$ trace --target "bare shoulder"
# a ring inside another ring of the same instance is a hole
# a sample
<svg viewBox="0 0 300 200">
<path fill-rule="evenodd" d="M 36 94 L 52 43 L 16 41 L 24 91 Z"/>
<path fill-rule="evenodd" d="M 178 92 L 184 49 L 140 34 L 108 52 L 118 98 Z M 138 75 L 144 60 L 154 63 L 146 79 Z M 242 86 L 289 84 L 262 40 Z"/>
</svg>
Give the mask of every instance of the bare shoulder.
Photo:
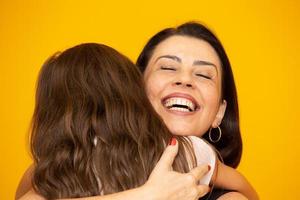
<svg viewBox="0 0 300 200">
<path fill-rule="evenodd" d="M 218 200 L 248 200 L 248 198 L 247 198 L 242 194 L 238 192 L 230 192 L 228 193 L 227 193 L 218 198 Z"/>
<path fill-rule="evenodd" d="M 33 173 L 34 167 L 33 163 L 32 165 L 30 165 L 23 175 L 19 183 L 17 190 L 16 189 L 15 199 L 18 199 L 25 194 L 32 188 L 31 181 Z"/>
<path fill-rule="evenodd" d="M 37 194 L 32 190 L 29 191 L 24 195 L 21 197 L 17 199 L 19 200 L 46 200 L 45 198 Z"/>
</svg>

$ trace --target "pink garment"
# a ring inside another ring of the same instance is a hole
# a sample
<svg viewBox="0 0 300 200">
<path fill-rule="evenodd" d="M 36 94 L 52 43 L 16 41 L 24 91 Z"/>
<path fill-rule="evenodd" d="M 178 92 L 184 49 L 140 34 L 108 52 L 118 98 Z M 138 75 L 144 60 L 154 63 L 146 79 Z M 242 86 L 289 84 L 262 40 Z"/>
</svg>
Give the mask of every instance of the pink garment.
<svg viewBox="0 0 300 200">
<path fill-rule="evenodd" d="M 200 185 L 201 184 L 209 185 L 210 182 L 216 165 L 216 154 L 213 148 L 204 140 L 198 137 L 194 136 L 188 136 L 188 137 L 191 141 L 193 146 L 197 162 L 197 166 L 204 165 L 202 164 L 206 164 L 210 165 L 211 168 L 209 172 L 204 176 L 202 178 L 200 181 Z"/>
</svg>

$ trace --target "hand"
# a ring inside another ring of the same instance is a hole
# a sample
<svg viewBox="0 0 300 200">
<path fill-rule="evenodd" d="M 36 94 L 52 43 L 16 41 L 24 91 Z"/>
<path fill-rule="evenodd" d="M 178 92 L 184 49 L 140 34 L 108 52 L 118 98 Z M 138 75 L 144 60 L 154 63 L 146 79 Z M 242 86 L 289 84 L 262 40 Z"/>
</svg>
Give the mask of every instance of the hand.
<svg viewBox="0 0 300 200">
<path fill-rule="evenodd" d="M 176 172 L 172 170 L 172 164 L 178 152 L 178 143 L 174 137 L 173 140 L 173 145 L 168 145 L 163 154 L 161 158 L 152 172 L 147 182 L 145 183 L 144 188 L 149 189 L 148 194 L 155 195 L 154 199 L 163 200 L 194 200 L 199 198 L 205 195 L 209 191 L 209 187 L 206 185 L 197 185 L 198 181 L 209 171 L 209 166 L 207 165 L 200 166 L 193 169 L 188 173 L 182 173 Z"/>
</svg>

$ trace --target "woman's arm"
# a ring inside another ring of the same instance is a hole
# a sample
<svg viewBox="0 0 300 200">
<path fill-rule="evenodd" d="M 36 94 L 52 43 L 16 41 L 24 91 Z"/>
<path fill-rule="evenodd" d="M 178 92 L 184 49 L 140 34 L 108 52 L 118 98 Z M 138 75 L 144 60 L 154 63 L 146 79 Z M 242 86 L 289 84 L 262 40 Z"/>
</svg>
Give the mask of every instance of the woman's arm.
<svg viewBox="0 0 300 200">
<path fill-rule="evenodd" d="M 76 200 L 120 200 L 126 200 L 143 199 L 147 200 L 147 199 L 151 200 L 151 198 L 146 198 L 151 196 L 148 193 L 147 195 L 147 190 L 144 190 L 141 186 L 140 188 L 130 189 L 132 190 L 127 190 L 123 192 L 120 192 L 113 194 L 101 196 L 97 196 L 81 198 L 76 198 Z M 18 199 L 21 200 L 46 200 L 45 198 L 39 195 L 34 191 L 32 189 L 25 194 L 25 195 Z M 69 199 L 71 200 L 75 200 L 75 198 L 73 199 Z M 68 199 L 63 199 L 66 200 L 70 200 Z"/>
<path fill-rule="evenodd" d="M 26 171 L 23 176 L 19 184 L 16 192 L 15 199 L 24 200 L 46 200 L 45 198 L 39 195 L 32 189 L 31 180 L 33 173 L 34 168 L 33 163 Z M 151 196 L 150 194 L 146 194 L 148 190 L 142 187 L 130 190 L 126 190 L 126 191 L 113 194 L 109 195 L 90 197 L 84 198 L 80 198 L 80 200 L 112 200 L 125 199 L 123 200 L 130 199 L 146 199 L 147 196 Z"/>
<path fill-rule="evenodd" d="M 197 182 L 209 171 L 208 165 L 204 165 L 197 167 L 193 169 L 188 173 L 179 173 L 172 170 L 172 164 L 178 152 L 178 144 L 176 140 L 171 145 L 167 146 L 160 160 L 155 167 L 152 172 L 147 182 L 143 185 L 137 188 L 124 191 L 113 194 L 101 196 L 88 197 L 84 198 L 79 198 L 79 200 L 138 200 L 142 199 L 161 200 L 193 200 L 203 196 L 209 191 L 209 187 L 205 185 L 197 185 Z M 20 200 L 44 200 L 44 198 L 35 193 L 32 189 L 20 198 Z M 25 179 L 31 179 L 31 175 Z M 25 191 L 19 188 L 18 190 Z M 25 185 L 21 183 L 20 186 Z"/>
<path fill-rule="evenodd" d="M 258 195 L 254 189 L 251 185 L 242 174 L 241 174 L 236 170 L 232 168 L 227 166 L 218 160 L 217 167 L 217 173 L 215 176 L 215 184 L 217 187 L 221 187 L 229 190 L 233 190 L 239 192 L 249 199 L 252 200 L 257 200 L 259 199 Z"/>
<path fill-rule="evenodd" d="M 230 190 L 238 192 L 229 192 L 223 195 L 218 199 L 222 200 L 229 199 L 245 199 L 244 195 L 251 200 L 257 200 L 258 197 L 255 191 L 252 187 L 243 176 L 234 169 L 227 166 L 220 162 L 217 158 L 215 151 L 211 145 L 207 143 L 202 139 L 198 137 L 193 136 L 189 136 L 193 146 L 198 166 L 202 164 L 207 163 L 210 165 L 212 170 L 206 174 L 200 182 L 203 184 L 208 184 L 211 180 L 215 180 L 215 186 Z"/>
</svg>

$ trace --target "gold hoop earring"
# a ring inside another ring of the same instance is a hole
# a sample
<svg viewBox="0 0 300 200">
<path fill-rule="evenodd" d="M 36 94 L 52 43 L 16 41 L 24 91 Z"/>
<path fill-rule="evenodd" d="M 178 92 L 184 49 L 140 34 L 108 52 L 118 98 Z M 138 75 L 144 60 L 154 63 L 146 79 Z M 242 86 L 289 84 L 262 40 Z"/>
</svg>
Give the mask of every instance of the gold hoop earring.
<svg viewBox="0 0 300 200">
<path fill-rule="evenodd" d="M 219 126 L 217 127 L 219 131 L 218 130 L 219 134 L 216 140 L 213 140 L 211 134 L 212 127 L 210 128 L 208 136 L 209 136 L 209 140 L 214 143 L 216 143 L 221 139 L 222 133 L 221 129 Z"/>
</svg>

